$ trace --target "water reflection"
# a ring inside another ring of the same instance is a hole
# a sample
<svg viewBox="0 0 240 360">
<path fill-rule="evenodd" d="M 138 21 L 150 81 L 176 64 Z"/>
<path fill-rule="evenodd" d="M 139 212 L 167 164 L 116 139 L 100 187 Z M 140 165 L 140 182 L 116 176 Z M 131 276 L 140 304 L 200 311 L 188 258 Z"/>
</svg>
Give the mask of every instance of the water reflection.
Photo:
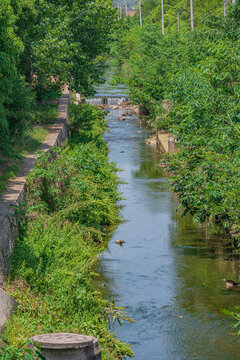
<svg viewBox="0 0 240 360">
<path fill-rule="evenodd" d="M 182 216 L 176 212 L 177 206 L 176 200 L 166 185 L 167 174 L 164 169 L 158 167 L 159 157 L 154 150 L 145 144 L 146 131 L 136 117 L 127 117 L 125 123 L 117 120 L 122 113 L 119 109 L 108 114 L 110 132 L 105 135 L 110 149 L 110 161 L 114 161 L 123 171 L 118 174 L 127 183 L 119 186 L 125 199 L 122 214 L 128 221 L 120 225 L 113 233 L 107 249 L 103 255 L 99 267 L 100 277 L 98 285 L 105 283 L 106 287 L 99 286 L 107 297 L 114 298 L 120 306 L 125 306 L 130 316 L 137 320 L 136 324 L 126 324 L 117 328 L 119 337 L 132 344 L 137 360 L 147 360 L 214 359 L 235 360 L 239 358 L 239 338 L 233 335 L 232 320 L 221 313 L 222 308 L 230 309 L 239 304 L 240 293 L 236 291 L 226 291 L 223 278 L 239 279 L 239 259 L 232 254 L 232 249 L 226 245 L 227 240 L 216 228 L 208 228 L 203 224 L 194 224 L 189 216 Z M 121 247 L 114 242 L 123 239 L 127 243 Z"/>
</svg>

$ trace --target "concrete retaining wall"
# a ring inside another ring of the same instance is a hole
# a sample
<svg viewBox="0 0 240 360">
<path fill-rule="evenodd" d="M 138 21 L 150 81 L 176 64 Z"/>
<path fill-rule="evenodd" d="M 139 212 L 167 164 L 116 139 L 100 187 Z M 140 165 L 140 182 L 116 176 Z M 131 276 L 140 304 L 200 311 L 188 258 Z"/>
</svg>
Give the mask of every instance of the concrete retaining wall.
<svg viewBox="0 0 240 360">
<path fill-rule="evenodd" d="M 176 141 L 175 139 L 171 137 L 170 139 L 169 137 L 168 144 L 168 152 L 171 154 L 177 153 L 178 151 Z"/>
<path fill-rule="evenodd" d="M 158 131 L 156 134 L 157 148 L 161 153 L 165 153 L 169 151 L 168 150 L 169 142 L 168 144 L 169 136 L 170 136 L 168 132 L 164 131 Z"/>
<path fill-rule="evenodd" d="M 14 207 L 24 202 L 26 198 L 26 175 L 33 169 L 38 157 L 32 154 L 27 156 L 24 160 L 17 177 L 10 181 L 6 189 L 3 193 L 0 199 L 0 287 L 4 286 L 4 279 L 7 273 L 9 261 L 14 245 L 14 240 L 17 235 L 17 230 L 16 221 L 14 217 L 15 212 Z M 69 91 L 65 88 L 59 101 L 58 112 L 58 116 L 55 124 L 47 126 L 49 132 L 45 140 L 39 148 L 40 151 L 49 152 L 51 151 L 51 147 L 55 147 L 60 145 L 68 138 L 67 124 L 69 120 L 68 106 L 70 101 Z M 0 297 L 0 327 L 3 319 L 2 313 L 6 313 L 6 303 L 12 308 L 12 301 L 2 301 L 2 297 Z"/>
<path fill-rule="evenodd" d="M 156 137 L 157 149 L 162 153 L 167 153 L 173 154 L 177 152 L 178 150 L 177 148 L 175 139 L 172 137 L 169 136 L 171 135 L 167 132 L 163 131 L 159 131 L 158 133 L 157 131 Z"/>
<path fill-rule="evenodd" d="M 12 311 L 17 308 L 17 302 L 14 300 L 7 294 L 1 289 L 0 290 L 0 332 L 2 332 L 7 321 Z"/>
</svg>

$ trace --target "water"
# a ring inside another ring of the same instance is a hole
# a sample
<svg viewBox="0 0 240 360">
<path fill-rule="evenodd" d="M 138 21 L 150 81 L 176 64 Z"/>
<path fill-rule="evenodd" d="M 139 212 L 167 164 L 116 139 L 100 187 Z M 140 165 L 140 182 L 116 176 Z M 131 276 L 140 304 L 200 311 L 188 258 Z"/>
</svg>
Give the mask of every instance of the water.
<svg viewBox="0 0 240 360">
<path fill-rule="evenodd" d="M 117 87 L 113 86 L 110 84 L 113 77 L 114 73 L 116 73 L 116 69 L 109 69 L 105 75 L 106 81 L 104 84 L 99 87 L 96 88 L 96 93 L 94 97 L 92 98 L 87 98 L 85 99 L 85 103 L 90 103 L 94 105 L 109 105 L 113 106 L 115 105 L 119 105 L 127 101 L 128 101 L 128 97 L 127 88 L 123 85 L 118 85 Z"/>
<path fill-rule="evenodd" d="M 128 97 L 119 97 L 111 96 L 113 97 L 107 96 L 103 97 L 99 97 L 89 98 L 85 99 L 85 103 L 89 103 L 93 105 L 108 105 L 112 106 L 116 105 L 120 105 L 128 101 Z"/>
<path fill-rule="evenodd" d="M 117 118 L 127 111 L 121 110 L 111 110 L 107 117 L 109 121 L 109 131 L 106 135 L 110 151 L 110 161 L 116 162 L 118 167 L 124 170 L 118 174 L 127 184 L 120 185 L 120 189 L 125 199 L 120 203 L 124 206 L 121 214 L 128 221 L 121 224 L 113 233 L 107 249 L 100 260 L 99 271 L 101 275 L 98 285 L 105 283 L 105 287 L 101 288 L 106 297 L 115 299 L 118 306 L 126 306 L 127 313 L 136 320 L 136 324 L 127 324 L 113 329 L 123 341 L 128 341 L 133 347 L 136 360 L 171 360 L 214 359 L 235 360 L 240 358 L 240 338 L 232 334 L 236 331 L 230 326 L 235 321 L 220 312 L 223 308 L 231 310 L 239 304 L 240 291 L 226 291 L 222 278 L 239 279 L 239 260 L 231 253 L 231 249 L 226 244 L 227 239 L 218 231 L 200 224 L 193 224 L 191 217 L 182 217 L 176 212 L 177 206 L 176 198 L 166 186 L 167 174 L 164 169 L 158 167 L 159 157 L 154 150 L 145 144 L 146 129 L 136 116 L 128 116 L 124 122 Z M 126 243 L 121 247 L 114 242 L 123 239 Z M 102 88 L 96 95 L 106 96 Z"/>
</svg>

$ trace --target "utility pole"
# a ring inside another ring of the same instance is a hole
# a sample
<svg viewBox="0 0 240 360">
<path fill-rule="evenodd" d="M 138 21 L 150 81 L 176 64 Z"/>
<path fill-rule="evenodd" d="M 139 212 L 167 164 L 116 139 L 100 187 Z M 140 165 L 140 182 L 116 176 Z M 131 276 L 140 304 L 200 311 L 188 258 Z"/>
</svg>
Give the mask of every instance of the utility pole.
<svg viewBox="0 0 240 360">
<path fill-rule="evenodd" d="M 164 13 L 163 0 L 162 1 L 162 33 L 164 36 Z"/>
<path fill-rule="evenodd" d="M 193 9 L 193 0 L 190 0 L 190 4 L 191 14 L 191 27 L 193 31 L 194 29 L 194 24 Z"/>
<path fill-rule="evenodd" d="M 142 17 L 141 4 L 141 0 L 139 0 L 139 8 L 140 22 L 140 26 L 142 26 Z"/>
<path fill-rule="evenodd" d="M 179 9 L 178 12 L 178 34 L 180 31 L 180 18 Z"/>
<path fill-rule="evenodd" d="M 223 0 L 224 4 L 224 17 L 226 17 L 227 4 L 227 0 Z"/>
<path fill-rule="evenodd" d="M 123 0 L 120 0 L 120 18 L 122 18 L 122 7 L 123 3 L 122 5 Z"/>
<path fill-rule="evenodd" d="M 128 12 L 128 5 L 127 0 L 125 0 L 125 14 L 127 18 Z"/>
</svg>

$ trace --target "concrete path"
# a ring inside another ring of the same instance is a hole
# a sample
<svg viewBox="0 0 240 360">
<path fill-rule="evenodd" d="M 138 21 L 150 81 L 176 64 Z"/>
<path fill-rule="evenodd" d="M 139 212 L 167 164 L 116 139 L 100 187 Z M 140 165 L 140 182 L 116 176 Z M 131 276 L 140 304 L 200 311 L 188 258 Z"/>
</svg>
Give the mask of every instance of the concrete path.
<svg viewBox="0 0 240 360">
<path fill-rule="evenodd" d="M 0 198 L 0 287 L 3 282 L 3 277 L 7 269 L 9 257 L 11 255 L 14 244 L 14 238 L 17 233 L 16 223 L 13 217 L 14 211 L 13 206 L 18 205 L 25 201 L 26 195 L 26 176 L 33 168 L 37 160 L 37 155 L 31 154 L 26 156 L 21 166 L 17 177 L 11 180 Z M 50 153 L 51 147 L 59 146 L 61 144 L 66 140 L 68 135 L 67 130 L 67 123 L 69 118 L 68 111 L 68 106 L 70 101 L 70 97 L 68 89 L 65 89 L 59 101 L 58 112 L 58 116 L 55 124 L 47 126 L 49 132 L 42 144 L 38 150 Z"/>
</svg>

